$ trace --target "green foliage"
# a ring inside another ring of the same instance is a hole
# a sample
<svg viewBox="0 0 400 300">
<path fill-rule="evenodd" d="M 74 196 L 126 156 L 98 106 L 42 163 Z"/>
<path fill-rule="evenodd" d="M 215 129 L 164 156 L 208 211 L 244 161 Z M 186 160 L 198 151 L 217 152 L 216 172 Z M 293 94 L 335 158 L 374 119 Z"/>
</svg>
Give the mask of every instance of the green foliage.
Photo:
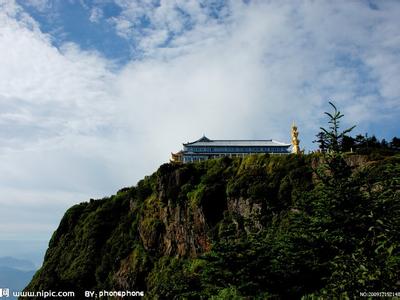
<svg viewBox="0 0 400 300">
<path fill-rule="evenodd" d="M 230 287 L 221 289 L 216 296 L 211 296 L 210 300 L 240 300 L 244 299 L 240 294 L 235 287 L 231 286 Z"/>
<path fill-rule="evenodd" d="M 236 159 L 225 158 L 185 165 L 165 164 L 154 174 L 139 182 L 136 187 L 121 189 L 116 196 L 73 206 L 66 212 L 50 242 L 43 266 L 26 289 L 32 290 L 100 290 L 143 289 L 147 299 L 235 299 L 302 298 L 351 298 L 361 291 L 392 290 L 399 289 L 398 283 L 400 264 L 400 156 L 384 156 L 361 167 L 349 167 L 348 158 L 337 151 L 325 155 L 281 156 L 255 155 Z M 174 237 L 187 230 L 188 236 L 182 235 L 188 245 L 198 238 L 190 230 L 203 224 L 195 223 L 194 215 L 204 217 L 206 233 L 210 247 L 201 254 L 182 257 L 173 252 L 166 254 L 166 234 L 175 243 Z M 151 248 L 142 238 L 152 241 Z M 176 212 L 180 212 L 179 219 L 175 219 Z M 168 222 L 176 221 L 175 228 Z"/>
<path fill-rule="evenodd" d="M 328 129 L 321 127 L 322 132 L 316 136 L 320 139 L 316 141 L 320 143 L 320 147 L 329 151 L 337 152 L 342 150 L 341 146 L 343 145 L 343 141 L 346 137 L 346 134 L 353 130 L 355 126 L 347 129 L 342 132 L 339 132 L 340 119 L 345 115 L 340 113 L 332 102 L 328 102 L 332 107 L 334 111 L 332 113 L 326 112 L 324 113 L 331 119 L 327 122 L 330 124 Z"/>
<path fill-rule="evenodd" d="M 126 196 L 118 196 L 82 204 L 75 206 L 68 210 L 50 241 L 44 264 L 33 279 L 28 288 L 55 289 L 71 289 L 80 292 L 92 288 L 109 288 L 112 284 L 112 276 L 118 268 L 117 262 L 126 256 L 131 250 L 135 242 L 135 228 L 131 226 L 135 221 L 135 216 L 125 214 L 129 209 L 130 199 Z M 47 279 L 51 273 L 55 280 Z"/>
<path fill-rule="evenodd" d="M 149 291 L 150 292 L 146 295 L 148 299 L 180 299 L 195 298 L 199 295 L 200 285 L 197 272 L 199 265 L 198 261 L 193 262 L 182 259 L 166 257 L 162 257 L 155 265 L 153 269 L 150 273 L 147 280 Z"/>
</svg>

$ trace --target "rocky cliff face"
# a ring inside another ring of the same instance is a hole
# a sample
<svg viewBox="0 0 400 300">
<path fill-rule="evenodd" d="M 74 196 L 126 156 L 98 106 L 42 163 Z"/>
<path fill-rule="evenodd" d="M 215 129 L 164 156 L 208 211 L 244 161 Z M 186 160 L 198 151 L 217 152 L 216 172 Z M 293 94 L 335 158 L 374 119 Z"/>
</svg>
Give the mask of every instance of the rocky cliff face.
<svg viewBox="0 0 400 300">
<path fill-rule="evenodd" d="M 178 168 L 175 166 L 167 165 L 163 167 L 165 171 L 159 173 L 156 180 L 156 193 L 144 201 L 143 213 L 140 218 L 138 229 L 141 240 L 145 249 L 150 252 L 156 252 L 162 255 L 175 256 L 182 257 L 187 256 L 194 257 L 210 249 L 210 242 L 207 234 L 209 227 L 206 221 L 204 212 L 201 207 L 195 206 L 191 206 L 189 201 L 182 201 L 178 202 L 176 200 L 186 196 L 180 194 L 180 188 L 192 179 L 187 168 Z"/>
<path fill-rule="evenodd" d="M 213 241 L 218 235 L 218 225 L 224 218 L 224 214 L 232 216 L 237 230 L 259 230 L 263 227 L 262 214 L 267 208 L 262 193 L 266 192 L 273 198 L 279 195 L 279 181 L 288 174 L 289 162 L 297 167 L 307 165 L 304 160 L 293 157 L 283 158 L 254 157 L 243 160 L 232 160 L 227 158 L 195 165 L 163 165 L 157 172 L 141 181 L 136 187 L 123 189 L 110 198 L 95 200 L 72 207 L 65 215 L 50 242 L 43 267 L 36 275 L 28 289 L 40 287 L 74 286 L 81 290 L 98 287 L 123 287 L 136 286 L 146 288 L 145 277 L 156 259 L 163 256 L 174 257 L 195 258 L 211 249 Z M 269 176 L 274 177 L 272 173 L 276 169 L 283 169 L 274 182 L 261 183 Z M 303 179 L 308 182 L 309 169 Z M 47 278 L 53 273 L 54 279 Z M 257 192 L 263 197 L 258 197 Z"/>
<path fill-rule="evenodd" d="M 213 268 L 206 267 L 210 260 L 213 265 L 216 260 L 203 258 L 212 253 L 222 253 L 218 246 L 229 240 L 233 244 L 247 236 L 263 235 L 280 216 L 303 211 L 297 203 L 303 203 L 304 194 L 314 189 L 315 183 L 312 175 L 313 157 L 290 156 L 283 157 L 253 156 L 242 159 L 232 159 L 226 158 L 195 164 L 180 165 L 164 164 L 157 172 L 141 181 L 135 187 L 122 189 L 113 197 L 78 204 L 67 211 L 50 242 L 43 265 L 26 290 L 73 290 L 80 294 L 85 290 L 144 290 L 148 298 L 172 298 L 177 295 L 198 298 L 201 293 L 208 296 L 215 293 L 207 279 L 212 277 Z M 361 158 L 351 158 L 355 166 L 364 163 Z"/>
</svg>

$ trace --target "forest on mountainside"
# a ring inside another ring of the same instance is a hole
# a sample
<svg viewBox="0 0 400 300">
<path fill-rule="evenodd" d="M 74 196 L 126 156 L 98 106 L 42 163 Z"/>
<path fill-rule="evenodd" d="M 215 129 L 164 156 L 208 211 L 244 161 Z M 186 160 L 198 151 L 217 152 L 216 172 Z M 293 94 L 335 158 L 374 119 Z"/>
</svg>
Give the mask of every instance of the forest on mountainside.
<svg viewBox="0 0 400 300">
<path fill-rule="evenodd" d="M 400 286 L 400 154 L 396 151 L 373 151 L 362 154 L 344 152 L 342 146 L 352 128 L 339 131 L 339 121 L 342 116 L 336 109 L 330 114 L 329 129 L 323 129 L 323 139 L 329 151 L 305 155 L 253 155 L 242 158 L 223 158 L 188 164 L 164 164 L 153 174 L 144 178 L 136 186 L 122 189 L 113 197 L 76 204 L 66 212 L 51 240 L 42 266 L 25 290 L 73 290 L 80 296 L 86 290 L 144 290 L 146 299 L 247 299 L 335 297 L 352 298 L 368 291 L 399 291 Z"/>
</svg>

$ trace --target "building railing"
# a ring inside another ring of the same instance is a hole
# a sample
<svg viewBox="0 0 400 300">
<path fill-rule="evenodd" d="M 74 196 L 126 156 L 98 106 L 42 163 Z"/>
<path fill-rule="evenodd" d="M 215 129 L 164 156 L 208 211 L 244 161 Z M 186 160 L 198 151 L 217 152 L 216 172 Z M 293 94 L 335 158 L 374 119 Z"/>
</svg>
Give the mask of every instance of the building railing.
<svg viewBox="0 0 400 300">
<path fill-rule="evenodd" d="M 216 153 L 270 153 L 283 152 L 287 151 L 287 147 L 278 146 L 274 147 L 186 147 L 188 146 L 184 147 L 184 151 L 187 151 L 195 153 L 211 153 L 209 154 Z"/>
<path fill-rule="evenodd" d="M 188 163 L 202 161 L 210 159 L 212 159 L 224 157 L 229 157 L 233 158 L 238 157 L 243 157 L 251 155 L 257 155 L 262 154 L 264 153 L 218 153 L 220 154 L 200 155 L 192 155 L 184 154 L 183 157 L 183 161 L 184 163 Z M 289 152 L 279 152 L 281 153 L 275 152 L 277 153 L 266 153 L 264 154 L 276 155 L 287 155 L 291 153 Z"/>
</svg>

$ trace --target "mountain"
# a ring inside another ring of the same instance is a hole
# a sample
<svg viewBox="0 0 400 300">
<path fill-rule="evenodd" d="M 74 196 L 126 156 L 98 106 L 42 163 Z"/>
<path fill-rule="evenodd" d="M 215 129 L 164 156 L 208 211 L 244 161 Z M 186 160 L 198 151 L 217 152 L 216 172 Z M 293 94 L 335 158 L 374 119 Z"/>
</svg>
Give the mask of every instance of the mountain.
<svg viewBox="0 0 400 300">
<path fill-rule="evenodd" d="M 10 299 L 17 299 L 11 296 L 11 291 L 22 291 L 27 284 L 31 281 L 34 274 L 35 274 L 36 268 L 34 264 L 31 261 L 8 256 L 6 257 L 0 257 L 0 288 L 8 288 L 10 291 Z"/>
<path fill-rule="evenodd" d="M 35 271 L 34 270 L 26 271 L 22 271 L 15 268 L 0 266 L 0 286 L 3 288 L 7 287 L 11 290 L 18 291 L 22 291 L 24 288 L 30 281 L 35 273 Z"/>
<path fill-rule="evenodd" d="M 35 265 L 31 261 L 23 259 L 19 259 L 14 257 L 8 256 L 4 256 L 6 257 L 0 257 L 0 266 L 3 267 L 8 267 L 16 269 L 23 271 L 36 269 Z"/>
<path fill-rule="evenodd" d="M 399 291 L 400 249 L 400 156 L 374 157 L 352 155 L 346 156 L 324 155 L 297 155 L 277 156 L 257 155 L 240 158 L 224 158 L 192 164 L 164 164 L 153 174 L 144 178 L 135 187 L 123 188 L 115 195 L 108 198 L 81 203 L 70 208 L 65 214 L 52 237 L 41 268 L 25 290 L 73 290 L 82 297 L 85 290 L 102 291 L 143 291 L 146 299 L 222 299 L 309 298 L 329 295 L 352 297 L 366 291 Z"/>
</svg>

